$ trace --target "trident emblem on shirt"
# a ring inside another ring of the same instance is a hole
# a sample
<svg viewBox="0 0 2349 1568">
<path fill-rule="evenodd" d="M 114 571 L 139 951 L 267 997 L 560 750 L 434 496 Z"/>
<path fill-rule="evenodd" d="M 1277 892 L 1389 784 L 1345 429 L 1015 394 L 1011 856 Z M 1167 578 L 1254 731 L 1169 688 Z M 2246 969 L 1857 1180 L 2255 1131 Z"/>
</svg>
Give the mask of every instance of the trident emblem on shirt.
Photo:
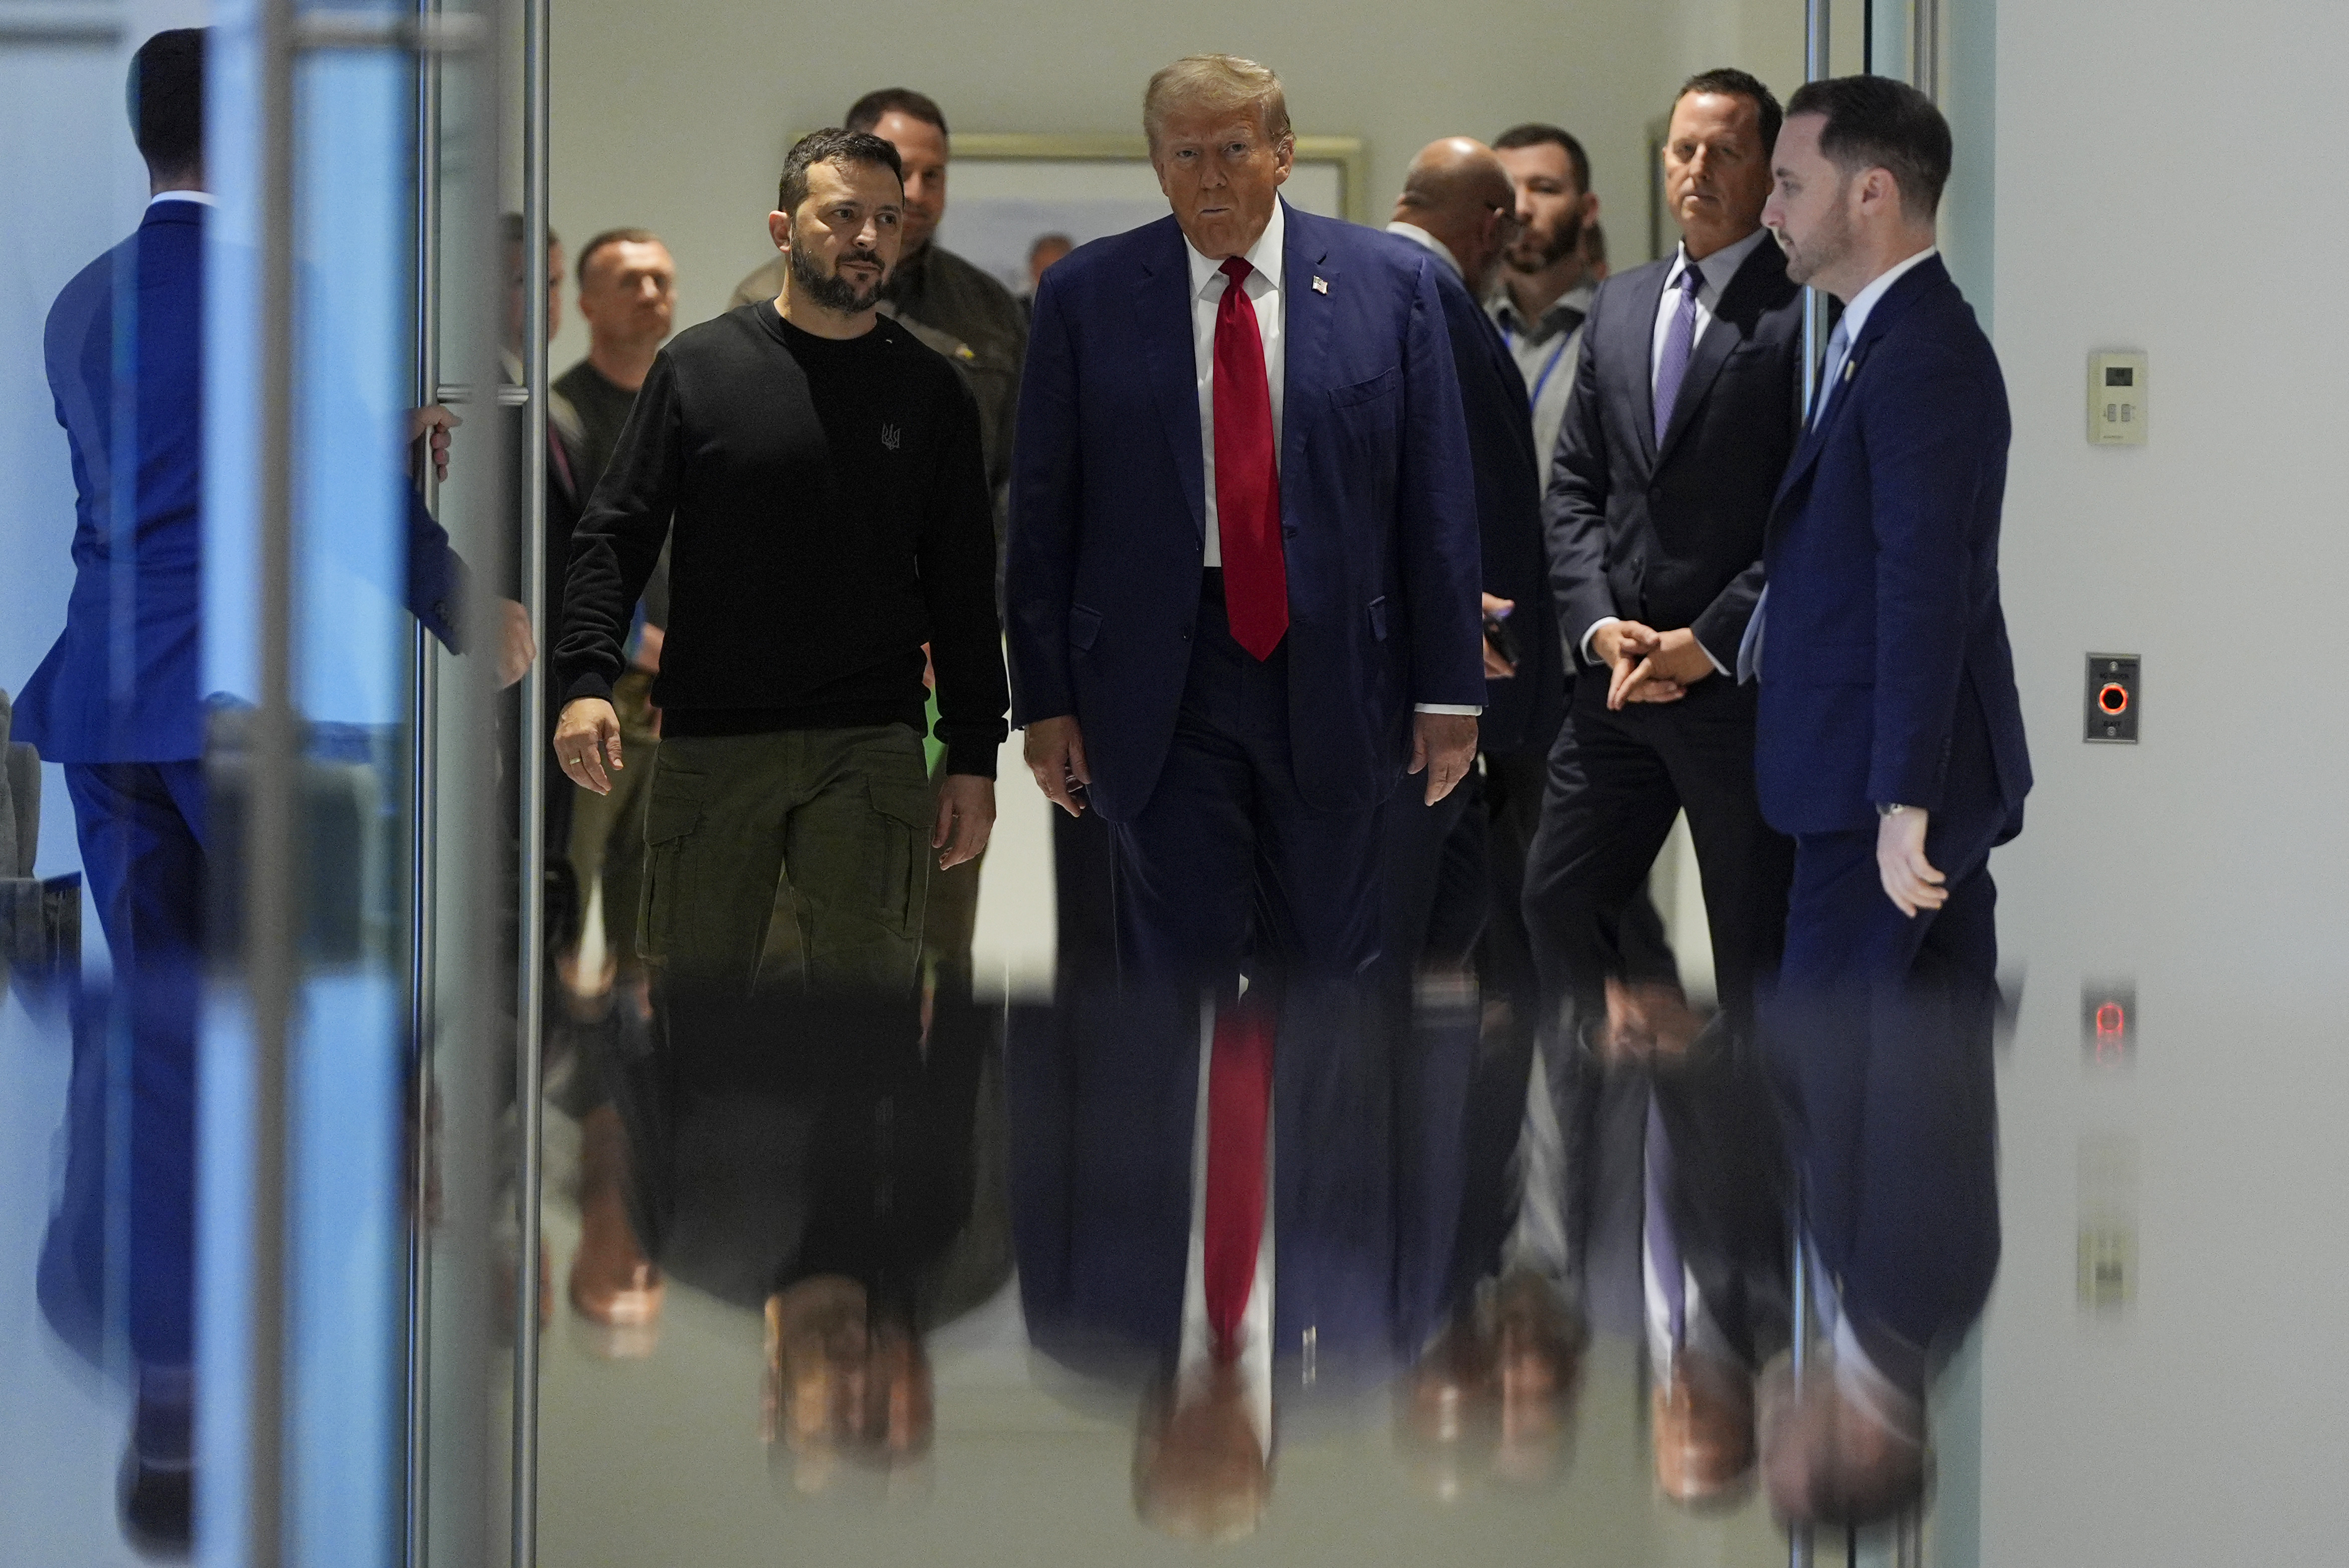
<svg viewBox="0 0 2349 1568">
<path fill-rule="evenodd" d="M 899 428 L 894 425 L 884 424 L 881 430 L 881 441 L 885 449 L 895 451 L 900 449 L 901 438 Z"/>
</svg>

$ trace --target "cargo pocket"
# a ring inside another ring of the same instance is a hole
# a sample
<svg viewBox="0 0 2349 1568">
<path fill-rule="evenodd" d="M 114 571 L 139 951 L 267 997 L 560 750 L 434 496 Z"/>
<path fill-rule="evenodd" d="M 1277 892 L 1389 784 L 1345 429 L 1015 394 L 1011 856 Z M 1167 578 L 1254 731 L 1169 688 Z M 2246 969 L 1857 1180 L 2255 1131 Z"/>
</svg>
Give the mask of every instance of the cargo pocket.
<svg viewBox="0 0 2349 1568">
<path fill-rule="evenodd" d="M 692 908 L 689 869 L 687 859 L 692 837 L 701 824 L 707 782 L 705 776 L 661 767 L 657 761 L 646 817 L 645 834 L 647 858 L 636 922 L 638 955 L 647 962 L 664 962 L 678 945 L 675 925 L 679 911 Z"/>
<path fill-rule="evenodd" d="M 934 810 L 927 785 L 875 780 L 868 783 L 868 797 L 878 842 L 874 858 L 874 909 L 883 923 L 901 936 L 917 937 L 921 932 L 926 887 L 927 852 Z"/>
</svg>

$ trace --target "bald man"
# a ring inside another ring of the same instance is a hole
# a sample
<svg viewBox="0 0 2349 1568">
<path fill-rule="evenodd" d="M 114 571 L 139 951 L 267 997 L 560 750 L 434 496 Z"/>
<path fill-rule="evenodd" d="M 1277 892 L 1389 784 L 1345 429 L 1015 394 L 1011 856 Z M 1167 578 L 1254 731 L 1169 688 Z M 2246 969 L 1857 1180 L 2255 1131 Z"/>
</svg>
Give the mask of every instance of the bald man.
<svg viewBox="0 0 2349 1568">
<path fill-rule="evenodd" d="M 1516 230 L 1514 187 L 1494 151 L 1475 139 L 1452 136 L 1431 144 L 1413 158 L 1387 232 L 1438 259 L 1437 282 L 1469 429 L 1480 528 L 1486 691 L 1479 748 L 1490 758 L 1544 745 L 1563 707 L 1564 675 L 1551 599 L 1544 585 L 1539 473 L 1525 385 L 1505 342 L 1479 304 Z M 1465 972 L 1494 906 L 1503 909 L 1503 950 L 1520 954 L 1528 998 L 1532 974 L 1516 909 L 1532 815 L 1526 812 L 1523 831 L 1494 838 L 1482 779 L 1474 773 L 1453 796 L 1431 807 L 1414 799 L 1392 806 L 1386 827 L 1387 900 L 1383 946 L 1392 973 Z"/>
</svg>

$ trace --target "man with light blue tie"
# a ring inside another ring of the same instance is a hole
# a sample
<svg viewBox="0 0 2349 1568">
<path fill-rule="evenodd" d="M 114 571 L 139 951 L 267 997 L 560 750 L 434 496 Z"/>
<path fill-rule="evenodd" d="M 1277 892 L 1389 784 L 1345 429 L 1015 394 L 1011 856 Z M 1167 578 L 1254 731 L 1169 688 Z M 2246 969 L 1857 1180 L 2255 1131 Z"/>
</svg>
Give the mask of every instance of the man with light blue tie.
<svg viewBox="0 0 2349 1568">
<path fill-rule="evenodd" d="M 1949 127 L 1929 98 L 1902 83 L 1863 76 L 1806 85 L 1789 104 L 1765 219 L 1787 254 L 1789 275 L 1845 301 L 1803 439 L 1777 492 L 1764 554 L 1769 588 L 1739 651 L 1740 676 L 1760 679 L 1755 772 L 1764 812 L 1797 843 L 1784 965 L 1764 1022 L 1827 1334 L 1802 1385 L 1778 1367 L 1764 1388 L 1763 1466 L 1775 1507 L 1793 1520 L 1861 1522 L 1890 1516 L 1920 1496 L 1925 1471 L 1924 1391 L 1932 1366 L 1961 1338 L 1986 1300 L 1999 1253 L 1992 1042 L 1996 950 L 1990 850 L 2019 833 L 2031 773 L 1999 592 L 1997 556 L 2010 419 L 1996 356 L 1935 250 L 1935 210 L 1952 160 Z"/>
<path fill-rule="evenodd" d="M 1036 299 L 1013 459 L 1006 608 L 1015 711 L 1039 786 L 1068 812 L 1096 809 L 1113 829 L 1116 940 L 1123 972 L 1229 990 L 1246 956 L 1323 975 L 1364 975 L 1379 954 L 1379 810 L 1406 771 L 1425 774 L 1424 799 L 1441 799 L 1472 765 L 1485 684 L 1475 480 L 1433 256 L 1351 225 L 1296 211 L 1278 197 L 1294 153 L 1279 78 L 1256 62 L 1203 55 L 1158 72 L 1143 100 L 1153 160 L 1174 212 L 1154 224 L 1083 246 L 1046 273 Z"/>
</svg>

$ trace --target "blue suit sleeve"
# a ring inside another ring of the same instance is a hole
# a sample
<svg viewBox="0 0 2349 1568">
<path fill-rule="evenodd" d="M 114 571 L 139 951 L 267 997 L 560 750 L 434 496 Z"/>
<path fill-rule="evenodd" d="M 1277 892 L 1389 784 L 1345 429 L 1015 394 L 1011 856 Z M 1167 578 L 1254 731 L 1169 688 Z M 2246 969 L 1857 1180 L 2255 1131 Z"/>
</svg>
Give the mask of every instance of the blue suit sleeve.
<svg viewBox="0 0 2349 1568">
<path fill-rule="evenodd" d="M 1877 624 L 1873 739 L 1868 797 L 1876 803 L 1903 803 L 1931 810 L 1939 809 L 1974 593 L 1970 533 L 1982 488 L 1995 471 L 2004 438 L 2003 391 L 1955 346 L 1933 346 L 1874 378 L 1873 395 L 1860 407 L 1876 541 Z"/>
<path fill-rule="evenodd" d="M 1037 294 L 1020 386 L 1009 497 L 1005 593 L 1014 727 L 1073 713 L 1075 705 L 1068 647 L 1068 618 L 1073 597 L 1082 489 L 1076 366 L 1061 292 L 1048 272 Z"/>
<path fill-rule="evenodd" d="M 1420 260 L 1404 341 L 1405 421 L 1397 502 L 1401 554 L 1412 641 L 1412 703 L 1480 707 L 1485 700 L 1481 604 L 1482 561 L 1473 461 L 1462 398 L 1431 257 Z"/>
<path fill-rule="evenodd" d="M 451 653 L 463 653 L 461 631 L 470 581 L 468 568 L 453 549 L 447 534 L 426 506 L 420 494 L 411 486 L 404 487 L 407 499 L 407 542 L 406 603 L 411 614 Z"/>
</svg>

